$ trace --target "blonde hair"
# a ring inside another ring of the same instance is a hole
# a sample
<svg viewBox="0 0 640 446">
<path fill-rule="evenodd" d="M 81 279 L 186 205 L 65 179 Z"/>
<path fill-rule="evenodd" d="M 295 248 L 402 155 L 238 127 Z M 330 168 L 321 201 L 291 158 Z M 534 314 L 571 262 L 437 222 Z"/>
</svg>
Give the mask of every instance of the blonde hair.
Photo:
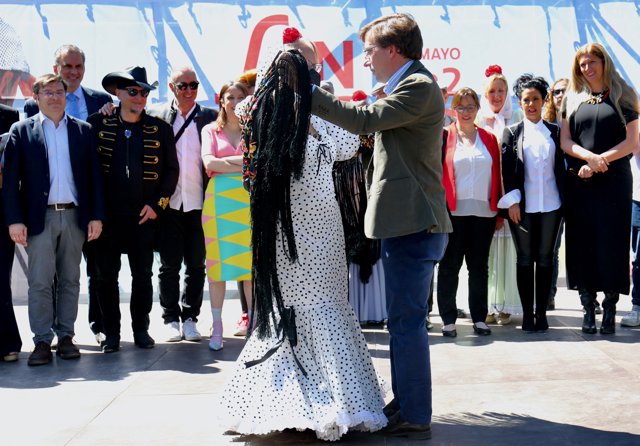
<svg viewBox="0 0 640 446">
<path fill-rule="evenodd" d="M 491 87 L 495 81 L 500 80 L 504 82 L 505 86 L 505 94 L 508 100 L 509 92 L 508 81 L 504 75 L 500 73 L 494 73 L 490 75 L 490 76 L 486 78 L 484 85 L 484 92 L 483 94 L 486 98 Z"/>
<path fill-rule="evenodd" d="M 571 78 L 563 102 L 567 120 L 577 110 L 579 106 L 589 98 L 592 92 L 588 83 L 581 73 L 579 59 L 586 55 L 594 56 L 601 60 L 603 65 L 603 82 L 619 115 L 624 120 L 622 108 L 628 108 L 638 112 L 639 110 L 637 95 L 616 70 L 613 62 L 603 46 L 597 43 L 589 43 L 578 49 L 574 57 L 571 74 Z"/>
<path fill-rule="evenodd" d="M 553 91 L 558 84 L 562 82 L 567 82 L 567 89 L 569 80 L 565 78 L 560 78 L 555 81 L 551 86 L 548 93 L 544 108 L 543 119 L 548 122 L 555 123 L 557 119 L 558 112 L 555 107 Z M 565 91 L 566 94 L 566 88 Z"/>
</svg>

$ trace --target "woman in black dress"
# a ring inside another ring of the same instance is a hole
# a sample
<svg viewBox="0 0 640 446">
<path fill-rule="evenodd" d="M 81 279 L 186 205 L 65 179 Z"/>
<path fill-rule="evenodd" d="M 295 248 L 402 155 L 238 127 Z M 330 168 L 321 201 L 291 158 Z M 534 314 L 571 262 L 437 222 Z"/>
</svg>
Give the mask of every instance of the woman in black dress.
<svg viewBox="0 0 640 446">
<path fill-rule="evenodd" d="M 502 175 L 505 194 L 497 205 L 501 208 L 508 208 L 509 223 L 517 254 L 517 284 L 523 310 L 522 330 L 526 332 L 544 332 L 549 328 L 546 316 L 547 306 L 552 283 L 553 265 L 553 253 L 561 222 L 562 186 L 565 165 L 560 147 L 560 130 L 558 126 L 542 119 L 542 111 L 549 85 L 543 78 L 525 74 L 516 79 L 514 90 L 525 116 L 522 122 L 506 127 L 502 141 Z M 534 282 L 535 286 L 535 314 L 534 309 Z"/>
<path fill-rule="evenodd" d="M 571 79 L 562 108 L 561 146 L 567 155 L 568 170 L 565 199 L 567 276 L 569 288 L 578 290 L 584 310 L 582 332 L 596 334 L 595 313 L 595 292 L 604 291 L 602 326 L 599 331 L 603 334 L 615 333 L 615 312 L 620 293 L 629 294 L 629 257 L 632 192 L 632 180 L 628 156 L 638 145 L 638 100 L 635 93 L 617 72 L 610 57 L 601 45 L 593 43 L 581 47 L 574 57 Z"/>
</svg>

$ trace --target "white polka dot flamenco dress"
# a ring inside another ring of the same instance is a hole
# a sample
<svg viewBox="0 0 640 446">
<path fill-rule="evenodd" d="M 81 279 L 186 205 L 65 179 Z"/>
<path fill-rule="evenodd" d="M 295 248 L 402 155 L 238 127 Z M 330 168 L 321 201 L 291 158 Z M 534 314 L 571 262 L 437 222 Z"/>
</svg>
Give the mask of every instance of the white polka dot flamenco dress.
<svg viewBox="0 0 640 446">
<path fill-rule="evenodd" d="M 315 137 L 309 136 L 302 178 L 291 185 L 291 209 L 299 261 L 291 264 L 282 250 L 281 234 L 278 234 L 277 268 L 284 304 L 294 308 L 298 342 L 294 349 L 286 340 L 273 356 L 261 363 L 247 368 L 245 362 L 259 359 L 278 342 L 276 338 L 260 340 L 255 336 L 250 337 L 238 360 L 234 374 L 223 390 L 220 398 L 225 428 L 241 434 L 265 434 L 290 428 L 314 430 L 318 438 L 325 440 L 337 440 L 349 430 L 377 431 L 388 423 L 382 412 L 384 404 L 382 387 L 372 364 L 366 342 L 348 300 L 348 273 L 342 224 L 331 173 L 333 162 L 352 158 L 358 147 L 358 138 L 312 115 L 311 122 L 318 133 Z"/>
</svg>

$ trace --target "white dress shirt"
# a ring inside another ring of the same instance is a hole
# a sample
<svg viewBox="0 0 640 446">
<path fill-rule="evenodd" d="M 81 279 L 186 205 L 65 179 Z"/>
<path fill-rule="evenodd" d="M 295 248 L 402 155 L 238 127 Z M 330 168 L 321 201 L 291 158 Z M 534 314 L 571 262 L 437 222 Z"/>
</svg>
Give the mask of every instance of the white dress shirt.
<svg viewBox="0 0 640 446">
<path fill-rule="evenodd" d="M 540 119 L 536 124 L 524 118 L 523 153 L 523 158 L 525 175 L 524 186 L 526 196 L 525 213 L 550 212 L 560 208 L 561 202 L 554 173 L 556 148 L 549 130 Z M 521 201 L 521 192 L 516 189 L 503 196 L 498 204 L 499 208 L 507 208 Z"/>
<path fill-rule="evenodd" d="M 68 134 L 67 127 L 67 118 L 66 114 L 56 127 L 53 121 L 40 112 L 38 115 L 44 132 L 47 158 L 49 167 L 50 189 L 48 199 L 48 204 L 64 204 L 72 202 L 78 206 L 77 191 L 73 175 L 70 158 Z"/>
<path fill-rule="evenodd" d="M 474 145 L 470 146 L 464 145 L 459 137 L 453 157 L 456 195 L 456 209 L 450 213 L 454 216 L 467 216 L 490 217 L 496 216 L 496 212 L 491 210 L 489 200 L 491 188 L 492 158 L 477 132 Z"/>
<path fill-rule="evenodd" d="M 192 120 L 176 143 L 177 156 L 180 168 L 179 171 L 179 176 L 176 188 L 170 200 L 170 208 L 178 211 L 182 205 L 184 212 L 203 209 L 203 185 L 201 151 L 201 146 L 198 132 L 196 122 Z M 188 112 L 185 118 L 178 108 L 173 126 L 174 135 L 178 132 L 186 120 L 193 112 L 196 106 L 195 104 Z"/>
</svg>

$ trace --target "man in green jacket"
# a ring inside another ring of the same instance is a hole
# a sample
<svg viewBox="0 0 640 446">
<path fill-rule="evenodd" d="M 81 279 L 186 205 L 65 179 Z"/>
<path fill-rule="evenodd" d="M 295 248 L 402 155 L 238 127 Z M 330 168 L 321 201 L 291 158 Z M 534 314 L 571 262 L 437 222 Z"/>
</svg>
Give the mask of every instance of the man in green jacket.
<svg viewBox="0 0 640 446">
<path fill-rule="evenodd" d="M 385 273 L 392 383 L 394 398 L 384 409 L 390 423 L 385 430 L 388 435 L 425 439 L 431 437 L 431 381 L 428 337 L 424 322 L 427 314 L 427 302 L 434 265 L 443 256 L 452 227 L 447 213 L 442 178 L 441 152 L 444 105 L 441 92 L 431 73 L 419 61 L 422 54 L 422 39 L 419 27 L 409 14 L 394 14 L 379 18 L 363 27 L 359 34 L 364 44 L 365 66 L 371 70 L 378 82 L 387 83 L 384 89 L 387 96 L 368 106 L 360 107 L 341 101 L 319 88 L 314 89 L 312 100 L 313 113 L 356 134 L 375 133 L 372 182 L 369 187 L 369 202 L 365 218 L 365 232 L 368 237 L 381 239 L 383 265 Z"/>
</svg>

